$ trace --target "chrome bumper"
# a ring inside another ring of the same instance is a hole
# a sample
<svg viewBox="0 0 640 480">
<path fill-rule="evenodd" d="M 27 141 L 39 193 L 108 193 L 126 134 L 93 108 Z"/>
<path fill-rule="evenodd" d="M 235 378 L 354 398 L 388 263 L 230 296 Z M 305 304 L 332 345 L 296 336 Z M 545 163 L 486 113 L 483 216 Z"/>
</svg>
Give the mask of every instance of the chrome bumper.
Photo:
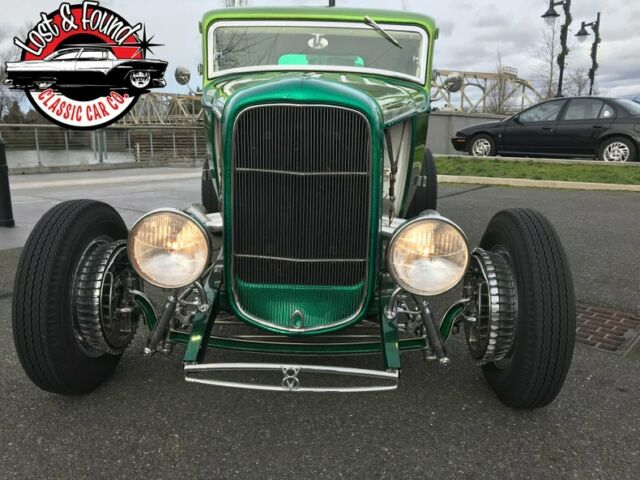
<svg viewBox="0 0 640 480">
<path fill-rule="evenodd" d="M 209 364 L 188 364 L 184 366 L 185 380 L 189 382 L 218 386 L 251 390 L 285 392 L 344 393 L 388 391 L 397 389 L 399 375 L 397 370 L 385 371 L 329 366 L 270 363 L 213 363 Z M 389 384 L 375 385 L 349 386 L 302 386 L 300 373 L 311 373 L 330 374 L 348 376 L 365 377 L 380 380 L 386 380 Z M 195 377 L 195 374 L 206 372 L 219 372 L 222 371 L 280 372 L 283 378 L 279 384 L 248 383 Z"/>
</svg>

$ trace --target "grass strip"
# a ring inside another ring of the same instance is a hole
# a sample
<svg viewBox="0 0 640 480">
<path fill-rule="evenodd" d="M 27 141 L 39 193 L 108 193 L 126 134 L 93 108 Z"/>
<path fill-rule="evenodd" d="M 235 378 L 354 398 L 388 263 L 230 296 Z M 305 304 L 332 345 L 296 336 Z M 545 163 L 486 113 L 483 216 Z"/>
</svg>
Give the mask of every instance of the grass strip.
<svg viewBox="0 0 640 480">
<path fill-rule="evenodd" d="M 636 185 L 640 184 L 640 167 L 632 165 L 614 165 L 603 163 L 594 163 L 594 165 L 540 162 L 533 160 L 522 160 L 490 159 L 456 156 L 439 156 L 436 160 L 438 174 L 460 176 L 475 176 L 484 177 L 566 181 Z"/>
</svg>

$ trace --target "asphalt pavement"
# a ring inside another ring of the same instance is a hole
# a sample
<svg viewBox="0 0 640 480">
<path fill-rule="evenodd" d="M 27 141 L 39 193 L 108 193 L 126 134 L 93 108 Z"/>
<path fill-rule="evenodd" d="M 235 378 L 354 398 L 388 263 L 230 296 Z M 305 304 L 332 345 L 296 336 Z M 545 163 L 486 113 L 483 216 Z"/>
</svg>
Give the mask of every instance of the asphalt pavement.
<svg viewBox="0 0 640 480">
<path fill-rule="evenodd" d="M 161 206 L 182 206 L 199 198 L 199 178 L 177 177 L 185 171 L 166 170 L 167 180 L 67 186 L 15 188 L 14 209 L 18 228 L 10 233 L 0 231 L 0 435 L 0 478 L 280 478 L 365 478 L 634 479 L 640 478 L 640 407 L 639 362 L 578 345 L 568 379 L 558 399 L 550 407 L 526 413 L 502 406 L 484 381 L 480 368 L 474 365 L 459 335 L 450 344 L 451 367 L 444 369 L 433 363 L 424 363 L 419 353 L 403 354 L 403 370 L 398 391 L 386 394 L 285 394 L 228 390 L 184 383 L 181 367 L 182 346 L 169 357 L 142 358 L 143 335 L 138 334 L 113 377 L 95 392 L 78 398 L 46 394 L 32 385 L 20 368 L 11 337 L 10 291 L 20 246 L 34 222 L 48 207 L 65 198 L 98 198 L 114 203 L 129 224 L 147 210 Z M 637 312 L 639 231 L 635 225 L 640 213 L 640 195 L 631 193 L 583 192 L 491 187 L 441 187 L 441 212 L 457 221 L 476 244 L 489 218 L 500 208 L 519 206 L 536 207 L 551 218 L 565 244 L 574 273 L 579 298 L 587 302 Z M 334 365 L 380 368 L 379 357 L 330 358 Z M 219 351 L 209 353 L 209 360 L 248 360 L 248 355 Z M 46 182 L 57 176 L 12 178 L 12 184 Z M 99 173 L 96 178 L 139 173 Z M 443 300 L 435 302 L 436 312 L 446 308 Z"/>
</svg>

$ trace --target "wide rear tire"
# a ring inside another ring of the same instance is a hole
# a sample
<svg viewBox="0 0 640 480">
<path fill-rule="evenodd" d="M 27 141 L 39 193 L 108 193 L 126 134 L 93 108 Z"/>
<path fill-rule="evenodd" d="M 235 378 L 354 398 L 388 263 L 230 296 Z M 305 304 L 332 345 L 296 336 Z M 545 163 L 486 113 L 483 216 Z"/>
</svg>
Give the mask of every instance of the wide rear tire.
<svg viewBox="0 0 640 480">
<path fill-rule="evenodd" d="M 499 212 L 491 220 L 481 241 L 482 249 L 506 253 L 515 281 L 517 292 L 518 313 L 514 343 L 510 352 L 504 360 L 483 365 L 483 372 L 488 382 L 503 403 L 513 408 L 530 409 L 545 406 L 555 399 L 563 385 L 572 360 L 575 341 L 575 303 L 572 277 L 565 253 L 557 234 L 548 220 L 538 212 L 528 209 L 512 209 Z"/>
<path fill-rule="evenodd" d="M 110 206 L 102 202 L 87 200 L 73 200 L 60 203 L 44 214 L 32 231 L 21 254 L 14 284 L 12 321 L 15 346 L 20 361 L 28 377 L 40 388 L 50 392 L 64 394 L 80 394 L 92 391 L 110 376 L 119 362 L 121 355 L 88 353 L 81 345 L 74 324 L 74 309 L 72 303 L 74 277 L 83 254 L 94 240 L 118 240 L 127 238 L 127 228 L 119 214 Z"/>
</svg>

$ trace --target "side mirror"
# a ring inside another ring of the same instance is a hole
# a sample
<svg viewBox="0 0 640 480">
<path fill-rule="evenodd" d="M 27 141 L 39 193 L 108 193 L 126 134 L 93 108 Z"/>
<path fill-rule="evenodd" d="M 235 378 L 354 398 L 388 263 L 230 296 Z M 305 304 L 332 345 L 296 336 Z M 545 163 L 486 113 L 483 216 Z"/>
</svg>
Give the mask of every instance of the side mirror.
<svg viewBox="0 0 640 480">
<path fill-rule="evenodd" d="M 512 118 L 513 122 L 517 124 L 521 125 L 522 123 L 519 117 L 519 115 L 514 115 Z"/>
<path fill-rule="evenodd" d="M 446 78 L 443 83 L 443 86 L 447 92 L 452 93 L 458 92 L 462 87 L 464 81 L 462 75 L 455 73 L 453 73 Z"/>
<path fill-rule="evenodd" d="M 180 66 L 175 69 L 175 78 L 178 84 L 183 85 L 187 85 L 190 80 L 191 75 L 189 69 L 185 67 Z"/>
</svg>

